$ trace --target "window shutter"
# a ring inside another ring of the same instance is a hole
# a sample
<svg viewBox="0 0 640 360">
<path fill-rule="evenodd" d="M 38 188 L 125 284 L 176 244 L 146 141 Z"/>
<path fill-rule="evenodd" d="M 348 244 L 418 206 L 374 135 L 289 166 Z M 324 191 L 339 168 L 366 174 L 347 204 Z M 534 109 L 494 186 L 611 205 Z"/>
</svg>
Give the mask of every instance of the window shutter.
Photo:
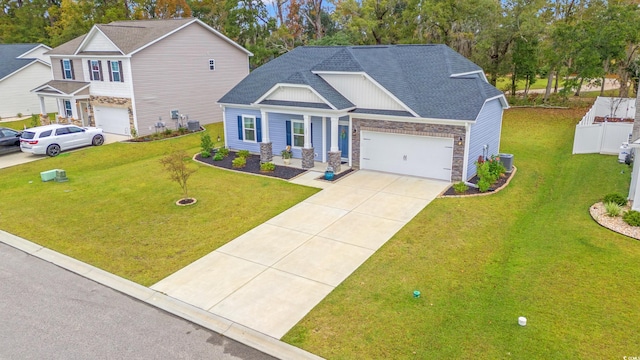
<svg viewBox="0 0 640 360">
<path fill-rule="evenodd" d="M 256 118 L 256 138 L 258 143 L 262 142 L 262 133 L 261 122 L 261 118 Z"/>
<path fill-rule="evenodd" d="M 93 75 L 92 67 L 91 64 L 91 60 L 87 60 L 89 73 L 90 75 L 90 80 L 94 80 Z"/>
<path fill-rule="evenodd" d="M 74 68 L 73 64 L 73 60 L 71 59 L 69 59 L 71 72 L 71 79 L 74 80 L 75 80 Z"/>
<path fill-rule="evenodd" d="M 243 140 L 243 120 L 241 115 L 237 116 L 238 132 L 238 138 L 239 140 Z"/>
<path fill-rule="evenodd" d="M 286 122 L 286 145 L 291 146 L 292 144 L 291 124 L 291 123 L 290 119 L 289 121 L 288 119 Z"/>
<path fill-rule="evenodd" d="M 103 81 L 103 77 L 101 61 L 99 60 L 98 62 L 99 74 L 100 72 L 99 76 L 99 80 L 102 81 Z"/>
<path fill-rule="evenodd" d="M 109 79 L 111 83 L 113 80 L 112 74 L 111 61 L 107 61 L 109 75 Z"/>
<path fill-rule="evenodd" d="M 311 137 L 310 142 L 311 142 L 311 146 L 313 149 L 313 124 L 311 121 L 310 125 L 311 135 L 310 133 Z"/>
<path fill-rule="evenodd" d="M 62 74 L 62 78 L 65 79 L 66 79 L 64 67 L 64 64 L 63 59 L 60 59 L 60 62 Z"/>
<path fill-rule="evenodd" d="M 123 70 L 122 63 L 121 61 L 118 61 L 118 64 L 120 76 L 120 82 L 124 82 Z"/>
</svg>

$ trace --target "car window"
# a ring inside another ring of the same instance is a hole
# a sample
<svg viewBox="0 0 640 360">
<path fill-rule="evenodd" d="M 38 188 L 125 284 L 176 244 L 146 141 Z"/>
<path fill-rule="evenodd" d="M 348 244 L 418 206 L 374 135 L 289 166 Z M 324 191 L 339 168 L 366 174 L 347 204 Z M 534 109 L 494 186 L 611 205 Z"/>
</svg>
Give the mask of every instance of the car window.
<svg viewBox="0 0 640 360">
<path fill-rule="evenodd" d="M 53 130 L 48 130 L 43 132 L 42 132 L 39 137 L 39 138 L 43 138 L 48 137 L 51 135 L 52 131 Z"/>
<path fill-rule="evenodd" d="M 84 131 L 81 128 L 73 126 L 69 127 L 68 128 L 70 133 L 76 133 Z"/>
<path fill-rule="evenodd" d="M 21 138 L 26 139 L 33 139 L 35 137 L 35 133 L 34 132 L 24 131 L 21 136 Z"/>
<path fill-rule="evenodd" d="M 64 135 L 69 134 L 69 129 L 66 127 L 62 128 L 56 129 L 56 135 Z"/>
<path fill-rule="evenodd" d="M 3 130 L 2 130 L 0 130 L 0 136 L 5 137 L 5 136 L 8 137 L 12 135 L 7 131 Z"/>
</svg>

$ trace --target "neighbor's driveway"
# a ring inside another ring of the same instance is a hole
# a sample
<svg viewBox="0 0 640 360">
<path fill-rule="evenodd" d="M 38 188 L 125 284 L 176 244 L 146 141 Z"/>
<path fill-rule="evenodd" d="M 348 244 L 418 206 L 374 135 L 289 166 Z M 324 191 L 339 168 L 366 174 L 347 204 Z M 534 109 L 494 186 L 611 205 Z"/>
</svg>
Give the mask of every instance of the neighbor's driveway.
<svg viewBox="0 0 640 360">
<path fill-rule="evenodd" d="M 360 170 L 325 189 L 157 283 L 151 288 L 245 326 L 279 339 L 316 305 L 430 202 L 449 186 L 447 182 Z"/>
<path fill-rule="evenodd" d="M 0 169 L 22 164 L 30 162 L 47 158 L 49 156 L 43 155 L 36 155 L 20 152 L 15 152 L 17 153 L 12 153 L 0 155 Z M 113 134 L 109 134 L 105 133 L 105 144 L 107 144 L 122 141 L 129 139 L 130 137 L 121 135 Z M 74 151 L 79 149 L 75 149 Z"/>
</svg>

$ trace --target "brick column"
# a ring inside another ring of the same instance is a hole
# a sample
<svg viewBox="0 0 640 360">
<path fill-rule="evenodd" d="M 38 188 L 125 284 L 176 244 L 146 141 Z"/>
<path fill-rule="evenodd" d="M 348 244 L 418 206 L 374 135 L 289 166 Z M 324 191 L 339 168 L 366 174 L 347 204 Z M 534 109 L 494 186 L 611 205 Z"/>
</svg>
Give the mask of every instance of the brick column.
<svg viewBox="0 0 640 360">
<path fill-rule="evenodd" d="M 263 142 L 261 143 L 260 144 L 260 159 L 261 163 L 264 163 L 271 162 L 273 158 L 272 143 L 270 142 Z"/>
<path fill-rule="evenodd" d="M 314 156 L 315 158 L 314 149 L 312 148 L 303 148 L 302 151 L 302 168 L 305 169 L 309 169 L 314 167 Z"/>
<path fill-rule="evenodd" d="M 328 161 L 328 165 L 332 167 L 334 171 L 334 173 L 336 173 L 340 172 L 341 166 L 341 152 L 339 151 L 331 151 L 329 152 L 328 153 L 329 157 Z"/>
</svg>

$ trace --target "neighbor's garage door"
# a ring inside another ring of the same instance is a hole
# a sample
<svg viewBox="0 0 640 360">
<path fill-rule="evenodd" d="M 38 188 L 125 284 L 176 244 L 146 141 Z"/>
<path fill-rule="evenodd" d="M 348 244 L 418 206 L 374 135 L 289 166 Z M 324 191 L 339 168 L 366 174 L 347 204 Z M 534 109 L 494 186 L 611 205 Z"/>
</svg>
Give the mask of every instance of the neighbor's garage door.
<svg viewBox="0 0 640 360">
<path fill-rule="evenodd" d="M 367 169 L 450 181 L 453 155 L 453 138 L 448 138 L 408 135 L 367 131 L 361 131 L 361 169 Z"/>
<path fill-rule="evenodd" d="M 118 108 L 110 107 L 94 106 L 94 111 L 96 123 L 96 127 L 102 128 L 104 132 L 116 134 L 129 135 L 130 131 L 130 125 L 128 111 L 126 108 Z"/>
</svg>

